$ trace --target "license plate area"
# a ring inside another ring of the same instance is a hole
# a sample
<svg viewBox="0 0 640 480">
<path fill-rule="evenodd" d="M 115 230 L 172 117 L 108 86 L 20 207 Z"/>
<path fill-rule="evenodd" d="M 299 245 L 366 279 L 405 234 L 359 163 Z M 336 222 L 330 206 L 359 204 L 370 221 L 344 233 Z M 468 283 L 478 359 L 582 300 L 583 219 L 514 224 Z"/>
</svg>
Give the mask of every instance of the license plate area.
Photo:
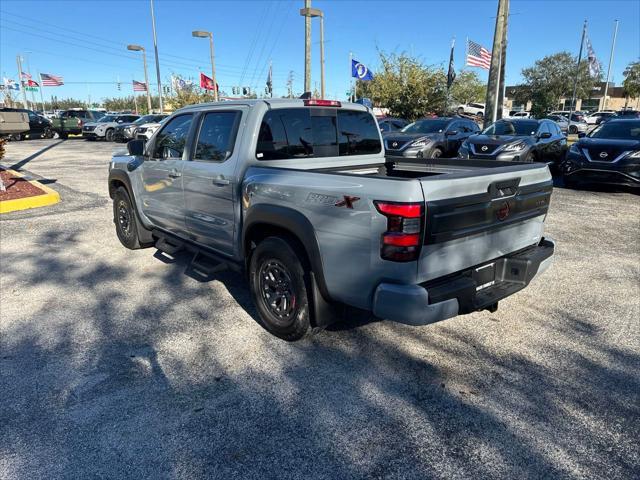
<svg viewBox="0 0 640 480">
<path fill-rule="evenodd" d="M 490 263 L 474 269 L 472 273 L 472 277 L 476 284 L 476 291 L 478 291 L 491 286 L 495 284 L 495 274 L 496 270 L 495 266 L 495 262 Z"/>
</svg>

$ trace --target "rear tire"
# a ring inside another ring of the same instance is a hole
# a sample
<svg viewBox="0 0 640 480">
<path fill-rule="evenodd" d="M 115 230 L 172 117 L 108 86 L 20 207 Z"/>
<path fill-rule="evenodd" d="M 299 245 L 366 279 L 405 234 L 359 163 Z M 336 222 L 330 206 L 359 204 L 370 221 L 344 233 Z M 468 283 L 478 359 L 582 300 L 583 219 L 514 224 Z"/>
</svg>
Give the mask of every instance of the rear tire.
<svg viewBox="0 0 640 480">
<path fill-rule="evenodd" d="M 572 134 L 576 134 L 578 131 L 577 126 L 573 125 L 570 125 L 569 128 L 569 133 Z"/>
<path fill-rule="evenodd" d="M 252 253 L 249 268 L 249 278 L 251 294 L 259 315 L 262 326 L 272 334 L 287 341 L 295 341 L 303 338 L 310 331 L 309 292 L 309 275 L 301 260 L 302 255 L 296 252 L 295 247 L 288 241 L 280 237 L 268 237 L 261 241 Z"/>
<path fill-rule="evenodd" d="M 122 245 L 129 249 L 139 249 L 147 246 L 140 242 L 137 225 L 135 208 L 132 203 L 129 195 L 127 191 L 124 187 L 119 187 L 114 194 L 113 205 L 114 222 L 116 226 L 116 233 Z"/>
<path fill-rule="evenodd" d="M 461 116 L 464 114 L 464 109 L 461 107 L 460 106 L 457 110 L 457 114 Z"/>
<path fill-rule="evenodd" d="M 68 139 L 68 134 L 66 133 L 59 132 L 58 134 L 59 138 L 60 138 L 64 140 Z"/>
</svg>

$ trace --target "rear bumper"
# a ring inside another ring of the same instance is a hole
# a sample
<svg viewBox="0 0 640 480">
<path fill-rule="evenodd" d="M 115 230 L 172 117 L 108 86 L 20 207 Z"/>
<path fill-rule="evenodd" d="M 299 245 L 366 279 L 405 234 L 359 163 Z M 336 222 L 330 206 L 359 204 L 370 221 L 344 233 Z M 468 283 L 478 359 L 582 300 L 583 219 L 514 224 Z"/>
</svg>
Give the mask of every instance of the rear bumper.
<svg viewBox="0 0 640 480">
<path fill-rule="evenodd" d="M 553 240 L 546 238 L 537 245 L 516 253 L 496 259 L 489 263 L 456 273 L 445 278 L 418 285 L 404 285 L 381 283 L 376 289 L 373 302 L 373 314 L 380 318 L 411 325 L 425 325 L 456 316 L 485 309 L 495 304 L 499 301 L 526 287 L 534 277 L 542 273 L 552 264 L 555 245 Z M 489 268 L 493 263 L 493 280 L 486 278 L 482 280 L 486 286 L 478 290 L 478 271 L 485 267 Z"/>
</svg>

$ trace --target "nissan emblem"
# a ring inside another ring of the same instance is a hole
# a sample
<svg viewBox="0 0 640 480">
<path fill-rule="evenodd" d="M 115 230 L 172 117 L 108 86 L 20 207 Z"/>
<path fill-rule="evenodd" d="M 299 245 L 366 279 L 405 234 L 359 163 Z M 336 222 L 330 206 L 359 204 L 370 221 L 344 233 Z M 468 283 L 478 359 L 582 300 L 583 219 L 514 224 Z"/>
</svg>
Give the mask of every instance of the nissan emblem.
<svg viewBox="0 0 640 480">
<path fill-rule="evenodd" d="M 608 153 L 605 151 L 604 151 L 599 154 L 599 157 L 604 159 L 604 158 L 608 157 Z"/>
<path fill-rule="evenodd" d="M 484 144 L 481 148 L 482 151 L 487 151 L 488 149 L 489 148 L 485 145 Z"/>
</svg>

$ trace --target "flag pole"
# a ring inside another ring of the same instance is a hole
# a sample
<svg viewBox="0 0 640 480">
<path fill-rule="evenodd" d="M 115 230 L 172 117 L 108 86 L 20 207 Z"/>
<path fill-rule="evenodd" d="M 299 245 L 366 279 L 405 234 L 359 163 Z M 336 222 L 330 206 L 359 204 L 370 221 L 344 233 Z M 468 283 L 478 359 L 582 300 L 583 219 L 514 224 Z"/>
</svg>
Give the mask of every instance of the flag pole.
<svg viewBox="0 0 640 480">
<path fill-rule="evenodd" d="M 353 54 L 351 51 L 349 54 L 349 74 L 350 82 L 349 80 L 351 93 L 350 97 L 350 101 L 354 101 L 355 100 L 354 87 L 353 83 L 352 68 Z"/>
<path fill-rule="evenodd" d="M 580 68 L 580 64 L 582 57 L 583 48 L 587 25 L 587 20 L 585 19 L 582 32 L 581 41 L 578 58 L 577 60 L 575 76 L 574 81 L 573 92 L 570 105 L 568 121 L 569 122 L 568 133 L 570 132 L 571 121 L 571 117 L 574 111 L 576 99 L 577 86 L 579 75 Z"/>
<path fill-rule="evenodd" d="M 450 71 L 453 65 L 453 55 L 455 43 L 455 35 L 452 39 L 451 46 L 449 66 L 447 73 L 447 86 L 446 90 L 444 110 L 443 115 L 447 115 L 449 103 L 450 87 L 453 82 L 452 79 L 450 83 Z"/>
<path fill-rule="evenodd" d="M 40 76 L 40 72 L 38 72 L 39 85 L 39 89 L 41 100 L 42 110 L 44 115 L 45 109 L 46 111 L 43 98 L 43 87 L 42 80 Z"/>
<path fill-rule="evenodd" d="M 618 20 L 615 20 L 615 24 L 613 37 L 611 50 L 609 62 L 608 67 L 606 80 L 604 93 L 602 110 L 606 109 L 607 101 L 607 95 L 610 77 L 610 75 L 614 54 L 616 40 L 618 28 Z"/>
</svg>

